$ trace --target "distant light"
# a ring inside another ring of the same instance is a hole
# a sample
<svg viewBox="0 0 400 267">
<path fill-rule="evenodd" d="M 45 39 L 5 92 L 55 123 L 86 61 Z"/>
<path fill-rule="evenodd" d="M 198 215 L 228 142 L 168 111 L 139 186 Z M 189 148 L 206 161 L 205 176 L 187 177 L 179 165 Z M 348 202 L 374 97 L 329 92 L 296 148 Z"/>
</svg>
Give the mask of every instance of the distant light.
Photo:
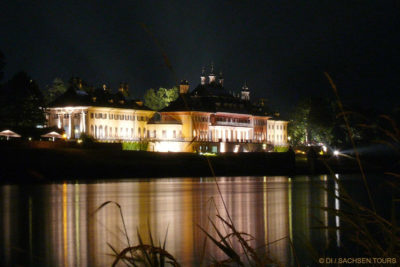
<svg viewBox="0 0 400 267">
<path fill-rule="evenodd" d="M 288 140 L 290 141 L 291 140 L 291 136 L 288 136 Z"/>
<path fill-rule="evenodd" d="M 28 140 L 31 141 L 32 139 L 33 138 L 29 137 Z"/>
<path fill-rule="evenodd" d="M 327 148 L 324 144 L 322 147 L 322 148 L 324 152 L 327 152 Z"/>
<path fill-rule="evenodd" d="M 339 156 L 340 152 L 338 150 L 334 150 L 333 152 L 334 156 Z"/>
<path fill-rule="evenodd" d="M 62 136 L 63 139 L 66 139 L 67 137 L 68 136 L 64 133 Z"/>
<path fill-rule="evenodd" d="M 77 142 L 78 144 L 82 143 L 82 139 L 78 139 Z"/>
<path fill-rule="evenodd" d="M 239 151 L 240 145 L 235 145 L 234 149 L 234 153 L 238 153 Z"/>
</svg>

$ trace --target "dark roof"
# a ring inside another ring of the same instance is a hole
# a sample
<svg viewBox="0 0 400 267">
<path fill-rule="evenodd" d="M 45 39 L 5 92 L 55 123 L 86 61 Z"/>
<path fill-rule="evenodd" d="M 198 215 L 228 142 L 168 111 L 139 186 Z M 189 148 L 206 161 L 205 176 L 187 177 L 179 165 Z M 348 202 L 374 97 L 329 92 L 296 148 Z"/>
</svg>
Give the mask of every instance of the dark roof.
<svg viewBox="0 0 400 267">
<path fill-rule="evenodd" d="M 221 84 L 217 82 L 213 82 L 211 83 L 207 83 L 203 85 L 199 85 L 191 92 L 190 93 L 191 96 L 202 96 L 200 97 L 209 96 L 214 96 L 212 97 L 220 96 L 224 96 L 229 97 L 231 96 Z"/>
<path fill-rule="evenodd" d="M 71 88 L 59 97 L 48 106 L 51 107 L 55 107 L 78 106 L 88 106 L 109 107 L 129 109 L 146 110 L 152 110 L 146 107 L 138 105 L 135 100 L 130 100 L 125 98 L 121 92 L 118 92 L 114 94 L 104 90 L 96 89 L 93 93 L 89 93 L 82 91 L 77 91 Z"/>
<path fill-rule="evenodd" d="M 267 116 L 268 113 L 264 106 L 255 105 L 248 101 L 243 100 L 228 93 L 222 85 L 216 82 L 203 85 L 199 85 L 191 92 L 187 94 L 180 94 L 178 98 L 165 108 L 160 111 L 162 112 L 189 111 L 210 112 L 214 113 L 219 112 L 235 113 L 244 114 L 249 114 L 263 116 Z"/>
</svg>

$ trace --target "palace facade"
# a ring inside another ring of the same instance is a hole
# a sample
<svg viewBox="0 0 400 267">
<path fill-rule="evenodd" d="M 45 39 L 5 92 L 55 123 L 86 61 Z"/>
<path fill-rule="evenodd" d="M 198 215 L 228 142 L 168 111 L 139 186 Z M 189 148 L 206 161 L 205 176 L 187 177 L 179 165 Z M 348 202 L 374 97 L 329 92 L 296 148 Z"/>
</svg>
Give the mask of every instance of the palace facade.
<svg viewBox="0 0 400 267">
<path fill-rule="evenodd" d="M 139 101 L 129 101 L 119 92 L 113 95 L 104 88 L 90 94 L 77 90 L 69 90 L 48 108 L 48 125 L 64 129 L 68 139 L 78 139 L 83 133 L 91 136 L 100 141 L 109 142 L 142 141 L 148 142 L 148 151 L 179 152 L 191 152 L 195 151 L 216 153 L 231 152 L 263 151 L 271 149 L 275 146 L 287 146 L 287 121 L 275 118 L 267 112 L 262 102 L 255 104 L 250 101 L 250 91 L 246 84 L 242 87 L 240 94 L 236 95 L 228 92 L 223 85 L 224 80 L 221 74 L 217 78 L 212 69 L 207 79 L 203 71 L 200 79 L 200 83 L 194 90 L 190 91 L 188 81 L 182 81 L 179 88 L 180 92 L 179 97 L 167 107 L 158 112 L 153 111 L 147 108 Z"/>
</svg>

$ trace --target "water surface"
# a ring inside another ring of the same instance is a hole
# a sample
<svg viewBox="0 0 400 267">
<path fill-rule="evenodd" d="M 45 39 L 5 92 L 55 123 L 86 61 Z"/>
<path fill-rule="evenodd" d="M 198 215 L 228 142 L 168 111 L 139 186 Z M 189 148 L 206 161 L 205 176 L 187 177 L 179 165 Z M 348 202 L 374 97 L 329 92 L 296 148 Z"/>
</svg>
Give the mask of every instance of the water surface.
<svg viewBox="0 0 400 267">
<path fill-rule="evenodd" d="M 61 183 L 38 185 L 7 185 L 1 186 L 0 210 L 1 214 L 0 253 L 1 265 L 15 265 L 66 266 L 111 266 L 114 259 L 109 244 L 119 251 L 128 246 L 118 205 L 110 204 L 95 212 L 105 201 L 113 201 L 121 206 L 131 245 L 138 244 L 137 231 L 141 234 L 145 242 L 149 241 L 149 227 L 156 240 L 163 240 L 168 228 L 166 248 L 183 266 L 199 265 L 201 261 L 211 262 L 213 258 L 221 260 L 226 256 L 208 241 L 205 244 L 205 236 L 200 229 L 199 225 L 206 229 L 215 237 L 219 239 L 210 226 L 210 219 L 214 221 L 221 232 L 226 233 L 226 229 L 216 217 L 217 213 L 227 219 L 229 214 L 238 230 L 252 235 L 255 239 L 249 242 L 262 254 L 267 255 L 283 265 L 289 266 L 299 261 L 303 264 L 312 263 L 312 250 L 307 248 L 310 243 L 319 254 L 340 244 L 341 233 L 312 228 L 323 225 L 340 226 L 340 220 L 330 215 L 319 207 L 328 207 L 340 209 L 340 204 L 334 197 L 336 183 L 326 175 L 321 176 L 277 177 L 230 177 L 206 178 L 176 178 L 102 181 L 87 183 Z M 289 240 L 293 241 L 296 253 L 295 257 Z M 234 247 L 241 250 L 237 243 L 233 243 Z"/>
</svg>

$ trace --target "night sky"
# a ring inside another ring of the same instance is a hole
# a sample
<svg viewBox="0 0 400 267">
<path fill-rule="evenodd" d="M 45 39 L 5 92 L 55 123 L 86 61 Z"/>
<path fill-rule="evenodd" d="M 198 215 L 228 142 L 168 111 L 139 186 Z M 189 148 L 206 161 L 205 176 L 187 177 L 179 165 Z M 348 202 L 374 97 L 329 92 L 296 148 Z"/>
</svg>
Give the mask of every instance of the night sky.
<svg viewBox="0 0 400 267">
<path fill-rule="evenodd" d="M 133 97 L 141 97 L 148 88 L 171 87 L 183 79 L 189 80 L 192 88 L 198 85 L 200 73 L 203 66 L 207 68 L 214 62 L 215 70 L 223 72 L 226 88 L 237 91 L 246 80 L 253 99 L 259 97 L 268 98 L 272 107 L 285 113 L 301 98 L 311 95 L 332 97 L 333 93 L 322 72 L 328 71 L 336 82 L 345 103 L 358 102 L 367 107 L 371 105 L 382 110 L 389 110 L 399 103 L 400 63 L 400 1 L 258 1 L 127 1 L 94 1 L 90 4 L 85 1 L 24 1 L 15 0 L 0 2 L 0 49 L 6 56 L 5 80 L 20 70 L 24 70 L 36 80 L 42 89 L 49 85 L 56 76 L 66 81 L 72 76 L 78 76 L 94 85 L 107 84 L 115 89 L 121 81 L 129 82 Z"/>
</svg>

